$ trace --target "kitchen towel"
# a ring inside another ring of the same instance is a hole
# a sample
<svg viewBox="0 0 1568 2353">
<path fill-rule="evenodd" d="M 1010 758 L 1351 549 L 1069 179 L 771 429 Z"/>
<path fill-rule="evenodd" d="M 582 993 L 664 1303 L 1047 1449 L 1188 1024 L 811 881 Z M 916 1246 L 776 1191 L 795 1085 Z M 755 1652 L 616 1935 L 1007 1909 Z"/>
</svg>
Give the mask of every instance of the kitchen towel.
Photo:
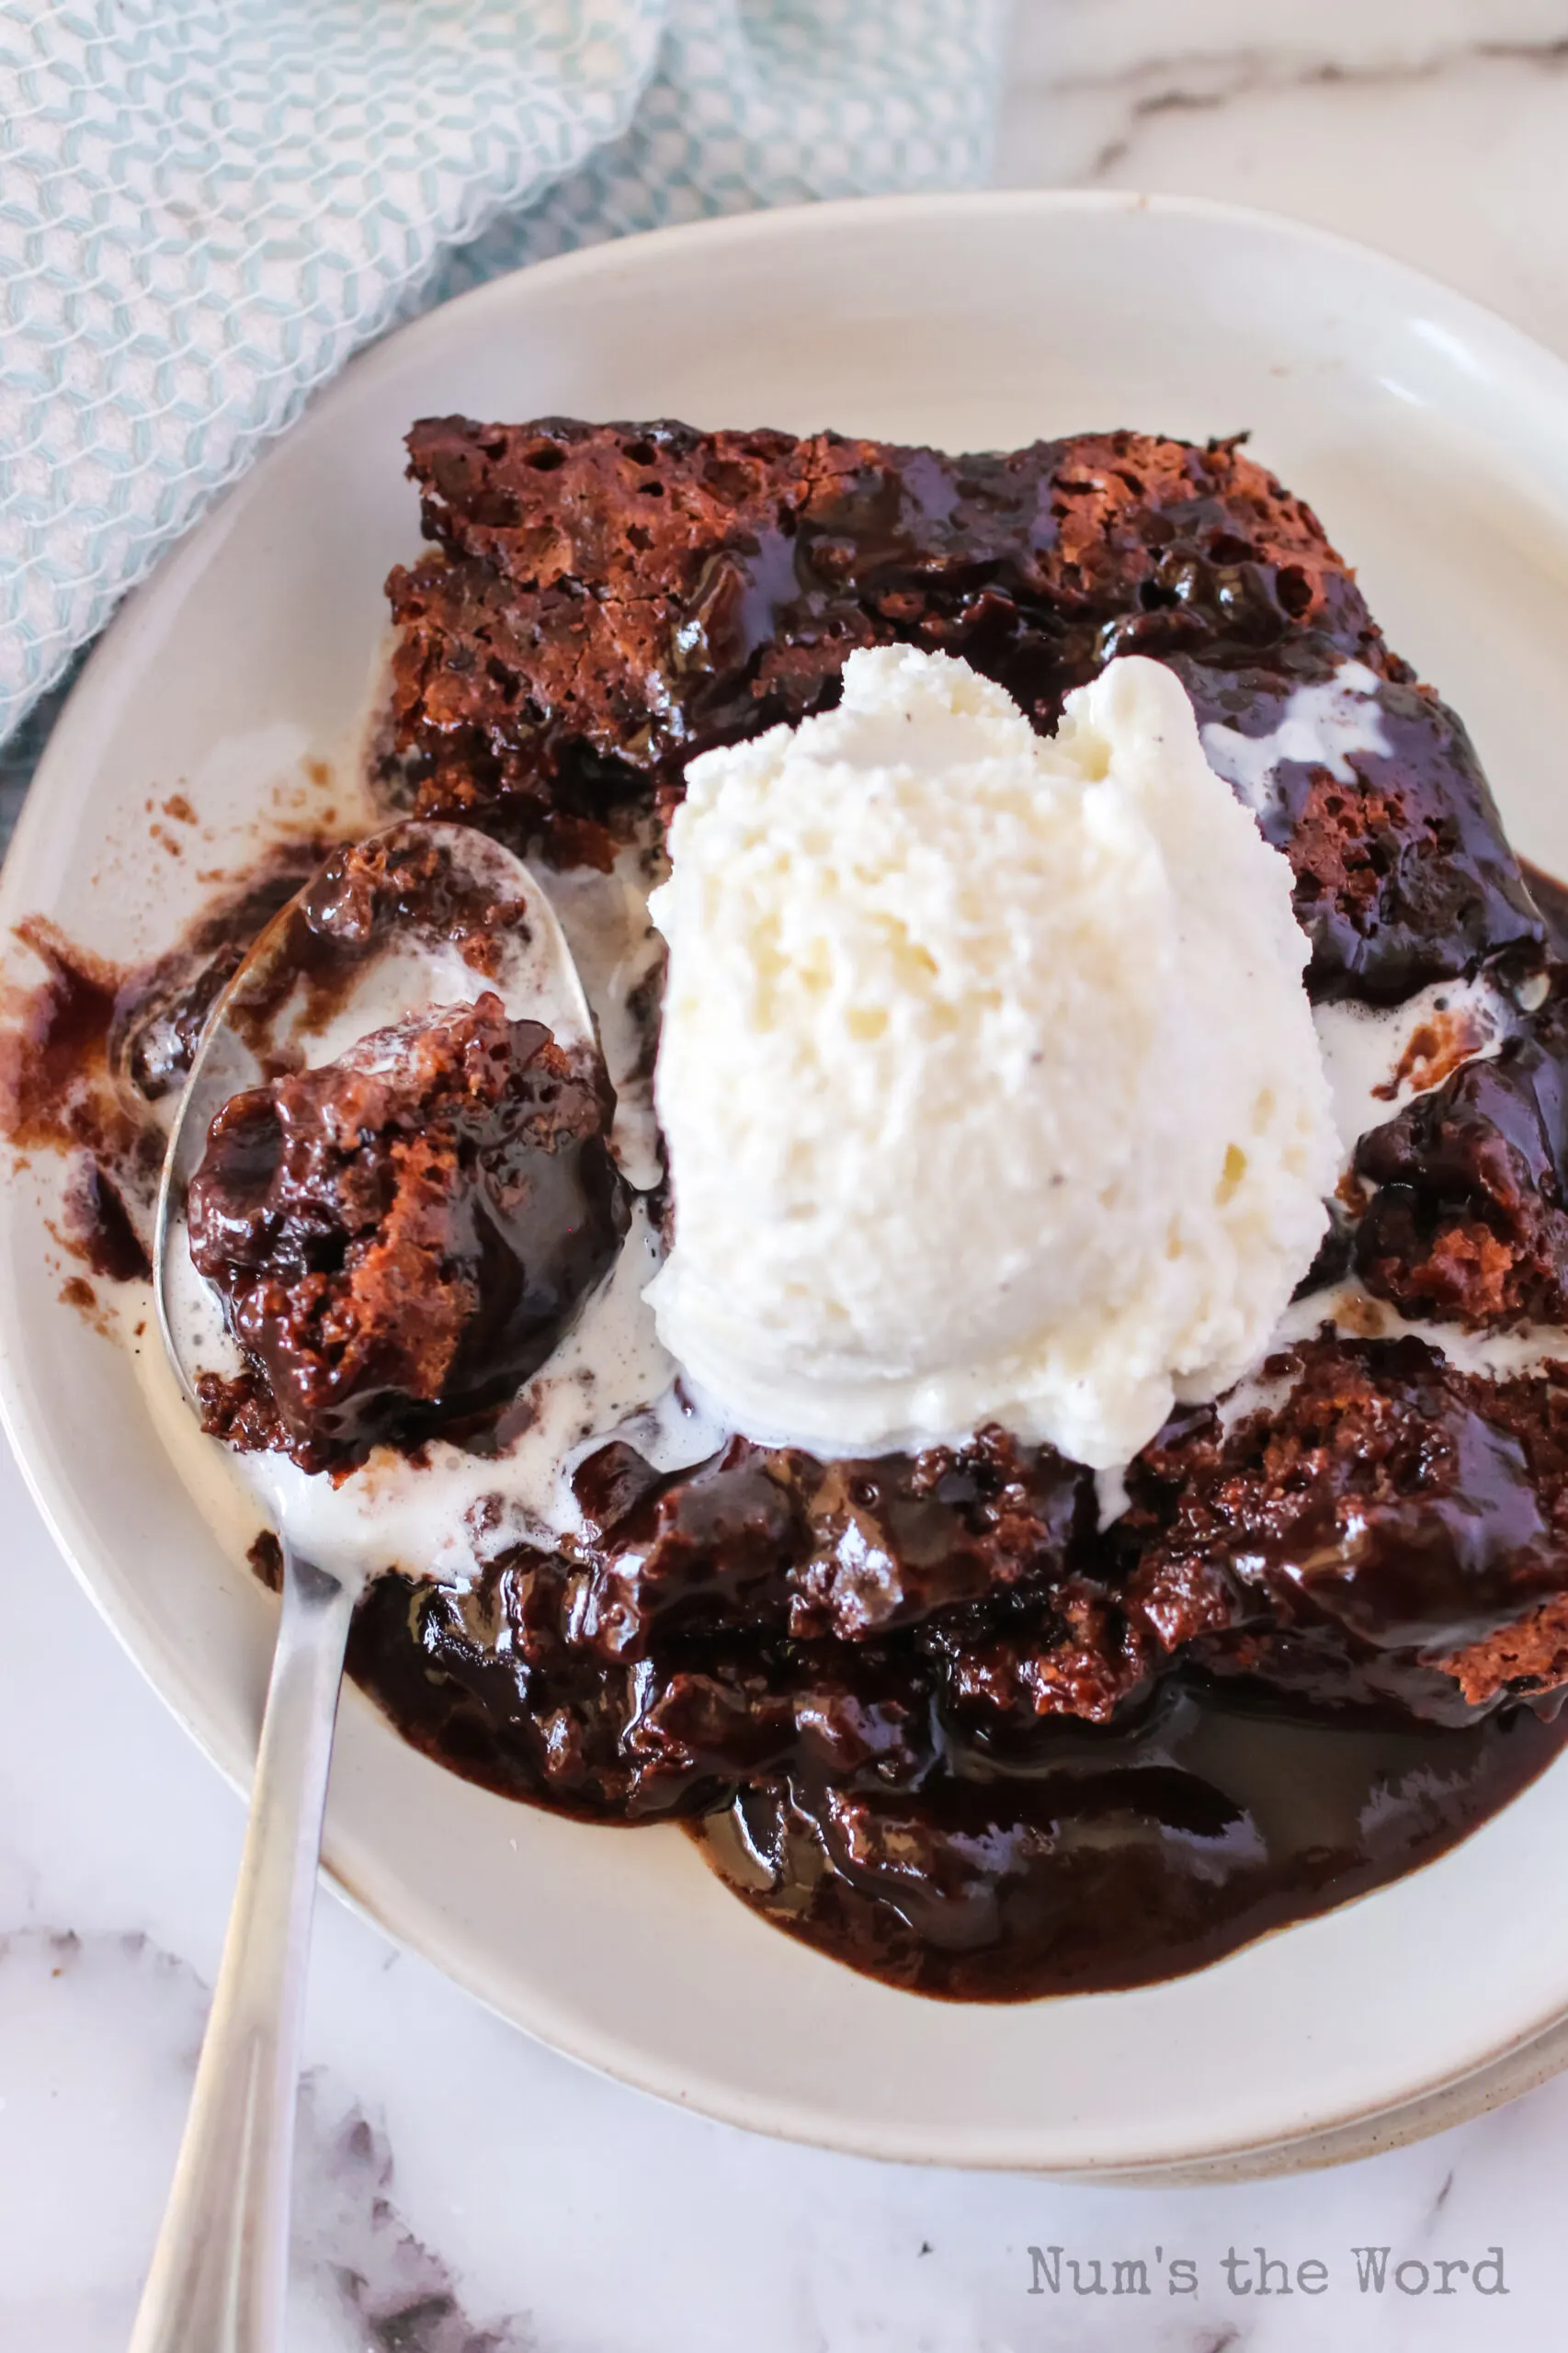
<svg viewBox="0 0 1568 2353">
<path fill-rule="evenodd" d="M 124 593 L 357 347 L 404 316 L 499 271 L 595 239 L 760 204 L 976 183 L 987 172 L 1007 0 L 13 0 L 0 15 L 0 753 L 14 798 L 51 713 L 39 704 Z"/>
</svg>

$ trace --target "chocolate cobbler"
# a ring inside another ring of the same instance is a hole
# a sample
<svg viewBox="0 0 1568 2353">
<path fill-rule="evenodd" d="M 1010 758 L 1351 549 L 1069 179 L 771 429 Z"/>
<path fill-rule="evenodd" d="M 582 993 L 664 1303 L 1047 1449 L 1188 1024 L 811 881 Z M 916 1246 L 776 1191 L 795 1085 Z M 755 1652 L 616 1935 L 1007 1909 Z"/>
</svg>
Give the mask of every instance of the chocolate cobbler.
<svg viewBox="0 0 1568 2353">
<path fill-rule="evenodd" d="M 1313 514 L 1230 440 L 1203 447 L 1119 431 L 970 457 L 820 435 L 439 418 L 408 439 L 430 552 L 392 574 L 392 734 L 377 779 L 387 810 L 477 828 L 543 858 L 573 889 L 657 858 L 692 756 L 833 707 L 852 650 L 902 644 L 960 654 L 1049 732 L 1067 694 L 1129 651 L 1167 664 L 1189 694 L 1212 759 L 1290 861 L 1314 1006 L 1391 1022 L 1386 1095 L 1348 1153 L 1330 1231 L 1272 1351 L 1232 1395 L 1178 1407 L 1111 1496 L 1087 1468 L 988 1426 L 960 1445 L 842 1460 L 718 1433 L 702 1459 L 669 1468 L 632 1421 L 573 1449 L 565 1531 L 491 1547 L 460 1579 L 383 1574 L 358 1608 L 349 1669 L 415 1745 L 494 1790 L 608 1824 L 683 1821 L 744 1901 L 824 1951 L 922 1992 L 990 2000 L 1131 1984 L 1176 1973 L 1387 1881 L 1448 1847 L 1543 1769 L 1568 1729 L 1568 985 L 1561 898 L 1514 858 L 1464 725 L 1390 648 Z M 495 1449 L 554 1339 L 602 1284 L 627 1226 L 626 1188 L 610 1154 L 611 1084 L 487 994 L 315 1070 L 280 1071 L 218 1117 L 188 1204 L 195 1260 L 222 1295 L 247 1370 L 209 1388 L 208 1427 L 340 1475 L 377 1447 Z M 54 977 L 3 1049 L 14 1134 L 72 1148 L 97 1190 L 79 1233 L 137 1228 L 156 1153 L 133 1111 L 174 1089 L 243 943 L 304 878 L 296 859 L 144 974 L 99 972 L 50 938 Z M 322 869 L 298 918 L 324 947 L 407 915 L 398 874 L 350 846 Z M 494 904 L 442 918 L 476 971 L 515 913 Z M 1366 716 L 1303 757 L 1298 718 L 1339 696 Z M 651 1063 L 659 1008 L 645 981 L 631 1011 Z M 1494 1010 L 1483 1042 L 1462 1017 L 1477 988 Z"/>
<path fill-rule="evenodd" d="M 324 1470 L 379 1442 L 413 1443 L 426 1428 L 507 1396 L 540 1363 L 574 1305 L 606 1272 L 626 1222 L 620 1181 L 608 1150 L 608 1094 L 596 1073 L 583 1074 L 539 1021 L 508 1020 L 499 996 L 487 990 L 475 1002 L 371 1033 L 335 1064 L 287 1074 L 232 1098 L 215 1118 L 187 1198 L 191 1257 L 222 1299 L 232 1328 L 253 1369 L 235 1381 L 202 1376 L 203 1427 L 242 1448 L 282 1447 L 307 1471 Z"/>
</svg>

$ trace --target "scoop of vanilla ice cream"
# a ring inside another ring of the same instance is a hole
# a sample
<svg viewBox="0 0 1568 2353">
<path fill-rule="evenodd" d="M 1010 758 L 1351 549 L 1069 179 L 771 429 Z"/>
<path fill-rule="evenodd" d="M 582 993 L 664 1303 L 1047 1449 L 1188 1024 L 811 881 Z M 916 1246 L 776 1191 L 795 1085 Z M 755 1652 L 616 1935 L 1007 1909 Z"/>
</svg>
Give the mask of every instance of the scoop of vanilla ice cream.
<svg viewBox="0 0 1568 2353">
<path fill-rule="evenodd" d="M 672 875 L 651 903 L 670 958 L 655 1091 L 674 1185 L 674 1246 L 648 1292 L 663 1341 L 711 1406 L 748 1436 L 842 1455 L 950 1439 L 992 1420 L 1099 1469 L 1126 1462 L 1153 1436 L 1176 1399 L 1218 1394 L 1256 1358 L 1321 1240 L 1339 1159 L 1328 1086 L 1302 982 L 1309 946 L 1291 912 L 1290 867 L 1205 760 L 1188 699 L 1174 674 L 1146 658 L 1122 658 L 1071 698 L 1057 737 L 1042 741 L 1005 691 L 957 659 L 895 647 L 851 654 L 837 710 L 693 760 L 669 838 Z"/>
</svg>

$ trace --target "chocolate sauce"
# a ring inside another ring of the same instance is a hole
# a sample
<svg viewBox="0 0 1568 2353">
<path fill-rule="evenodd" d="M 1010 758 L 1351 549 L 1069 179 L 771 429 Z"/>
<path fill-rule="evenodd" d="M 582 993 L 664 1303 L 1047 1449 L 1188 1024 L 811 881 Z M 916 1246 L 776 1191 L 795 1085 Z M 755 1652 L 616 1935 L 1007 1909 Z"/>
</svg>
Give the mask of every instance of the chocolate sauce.
<svg viewBox="0 0 1568 2353">
<path fill-rule="evenodd" d="M 321 1034 L 346 1003 L 377 954 L 394 938 L 433 951 L 450 946 L 477 975 L 494 978 L 509 945 L 526 945 L 530 935 L 524 901 L 498 893 L 493 880 L 462 870 L 443 843 L 394 830 L 335 847 L 305 881 L 269 948 L 230 1006 L 228 1018 L 269 1075 L 290 1070 L 299 1063 L 299 1040 Z M 289 1042 L 279 1044 L 278 1024 L 287 1006 Z"/>
<path fill-rule="evenodd" d="M 1065 697 L 1127 653 L 1167 662 L 1190 692 L 1199 716 L 1254 738 L 1275 734 L 1292 698 L 1356 662 L 1368 672 L 1381 749 L 1358 750 L 1350 767 L 1280 759 L 1261 823 L 1296 869 L 1296 914 L 1312 943 L 1311 994 L 1396 1004 L 1428 981 L 1467 973 L 1483 953 L 1535 954 L 1541 929 L 1463 725 L 1386 645 L 1349 571 L 1310 511 L 1227 439 L 1200 447 L 1122 430 L 965 456 L 826 434 L 703 433 L 673 420 L 599 426 L 556 416 L 508 426 L 447 416 L 416 424 L 408 443 L 426 533 L 442 551 L 387 584 L 402 636 L 394 656 L 393 726 L 418 813 L 536 833 L 566 861 L 642 804 L 673 802 L 692 754 L 831 707 L 852 649 L 904 642 L 958 656 L 1004 687 L 1041 733 L 1056 726 Z"/>
<path fill-rule="evenodd" d="M 1479 1324 L 1525 1321 L 1568 1324 L 1568 995 L 1554 993 L 1493 1059 L 1468 1061 L 1433 1092 L 1417 1096 L 1387 1123 L 1360 1138 L 1354 1173 L 1379 1188 L 1357 1232 L 1356 1263 L 1367 1288 L 1416 1320 L 1431 1315 Z"/>
<path fill-rule="evenodd" d="M 1398 1004 L 1427 983 L 1460 976 L 1483 954 L 1511 954 L 1524 965 L 1538 961 L 1542 927 L 1505 837 L 1484 774 L 1462 721 L 1429 688 L 1411 682 L 1395 663 L 1392 676 L 1372 677 L 1366 703 L 1383 749 L 1358 748 L 1349 786 L 1317 759 L 1276 758 L 1258 821 L 1266 838 L 1287 855 L 1296 874 L 1296 914 L 1313 946 L 1308 987 L 1315 1001 L 1349 997 L 1369 1004 Z M 1255 661 L 1239 662 L 1224 645 L 1173 654 L 1168 664 L 1189 692 L 1200 727 L 1218 722 L 1250 739 L 1276 735 L 1299 691 L 1332 685 L 1342 655 L 1333 640 L 1305 632 Z"/>
<path fill-rule="evenodd" d="M 400 923 L 426 944 L 449 943 L 481 973 L 489 972 L 501 929 L 517 933 L 519 912 L 454 875 L 428 847 L 337 846 L 320 835 L 276 843 L 246 872 L 218 891 L 172 949 L 136 965 L 117 965 L 68 939 L 42 916 L 25 919 L 16 936 L 44 962 L 44 977 L 32 986 L 10 985 L 0 1006 L 0 1134 L 17 1154 L 41 1149 L 65 1156 L 69 1165 L 56 1238 L 100 1276 L 119 1282 L 150 1276 L 147 1243 L 165 1139 L 151 1111 L 183 1086 L 210 1010 L 260 934 L 314 875 L 320 883 L 290 935 L 290 946 L 311 985 L 312 1002 L 301 1029 L 324 1023 L 354 982 L 371 946 Z M 276 1005 L 257 1003 L 250 1011 L 258 1037 Z"/>
<path fill-rule="evenodd" d="M 7 1141 L 17 1150 L 86 1148 L 110 1150 L 119 1143 L 122 1117 L 102 1090 L 108 1074 L 109 1032 L 122 974 L 118 967 L 69 941 L 46 919 L 34 917 L 17 926 L 17 937 L 44 962 L 46 977 L 30 992 L 17 992 L 0 1038 L 0 1119 Z"/>
<path fill-rule="evenodd" d="M 451 1418 L 510 1396 L 548 1354 L 580 1300 L 607 1272 L 628 1221 L 622 1187 L 606 1141 L 614 1099 L 601 1074 L 562 1051 L 541 1022 L 508 1020 L 499 996 L 484 991 L 473 1006 L 432 1011 L 369 1035 L 337 1063 L 282 1075 L 232 1097 L 214 1117 L 188 1196 L 191 1258 L 216 1290 L 254 1374 L 234 1384 L 205 1376 L 203 1427 L 237 1447 L 282 1446 L 309 1472 L 360 1457 L 375 1442 L 415 1443 Z"/>
<path fill-rule="evenodd" d="M 852 1965 L 926 1993 L 994 2001 L 1146 1983 L 1202 1966 L 1264 1933 L 1383 1884 L 1450 1847 L 1517 1793 L 1568 1740 L 1568 1712 L 1516 1656 L 1514 1682 L 1483 1636 L 1473 1700 L 1433 1660 L 1447 1646 L 1527 1608 L 1537 1506 L 1513 1436 L 1471 1412 L 1472 1387 L 1416 1341 L 1352 1347 L 1318 1343 L 1301 1406 L 1221 1434 L 1210 1408 L 1179 1415 L 1142 1476 L 1123 1533 L 1100 1537 L 1072 1466 L 991 1432 L 963 1450 L 829 1465 L 736 1442 L 698 1470 L 657 1478 L 624 1443 L 591 1454 L 574 1478 L 587 1529 L 558 1555 L 514 1548 L 464 1590 L 389 1576 L 366 1596 L 350 1643 L 349 1669 L 413 1745 L 487 1788 L 599 1822 L 682 1821 L 736 1892 L 779 1925 Z M 1523 1381 L 1495 1410 L 1523 1415 L 1546 1494 L 1556 1473 L 1528 1418 L 1543 1402 Z M 1348 1437 L 1337 1464 L 1310 1451 L 1318 1422 Z M 1368 1547 L 1334 1513 L 1343 1494 L 1373 1532 Z M 1280 1466 L 1301 1447 L 1299 1494 Z"/>
<path fill-rule="evenodd" d="M 961 1770 L 910 1796 L 845 1790 L 821 1779 L 767 1781 L 694 1826 L 694 1836 L 728 1882 L 767 1918 L 856 1968 L 925 1994 L 989 2002 L 1108 1990 L 1164 1980 L 1206 1965 L 1259 1937 L 1369 1892 L 1447 1850 L 1518 1793 L 1560 1753 L 1568 1727 L 1517 1710 L 1461 1731 L 1293 1717 L 1266 1701 L 1246 1705 L 1184 1679 L 1168 1684 L 1141 1729 L 1071 1735 L 1030 1774 Z"/>
<path fill-rule="evenodd" d="M 323 844 L 293 841 L 268 852 L 252 873 L 218 895 L 173 949 L 139 966 L 119 966 L 68 940 L 45 918 L 27 918 L 16 931 L 46 968 L 33 986 L 9 985 L 0 1012 L 0 1136 L 18 1155 L 40 1150 L 62 1154 L 68 1165 L 55 1238 L 96 1273 L 114 1281 L 148 1278 L 152 1208 L 163 1158 L 163 1136 L 151 1107 L 182 1084 L 207 1015 L 256 936 L 321 861 Z"/>
<path fill-rule="evenodd" d="M 9 992 L 8 1018 L 0 1029 L 0 1133 L 17 1153 L 44 1150 L 63 1154 L 69 1165 L 55 1238 L 100 1275 L 124 1280 L 150 1271 L 146 1250 L 133 1221 L 133 1205 L 150 1205 L 161 1158 L 160 1142 L 143 1108 L 116 1083 L 111 1051 L 113 1025 L 125 975 L 119 968 L 68 941 L 44 920 L 34 918 L 18 926 L 18 936 L 45 964 L 45 976 L 34 988 Z"/>
<path fill-rule="evenodd" d="M 1414 1336 L 1364 1342 L 1326 1332 L 1267 1359 L 1263 1378 L 1289 1392 L 1267 1409 L 1225 1416 L 1209 1405 L 1181 1408 L 1128 1472 L 1131 1506 L 1116 1531 L 1131 1563 L 1120 1598 L 1170 1652 L 1218 1674 L 1249 1676 L 1326 1707 L 1391 1703 L 1419 1720 L 1464 1726 L 1480 1705 L 1552 1688 L 1565 1640 L 1561 1529 L 1568 1498 L 1568 1370 L 1547 1362 L 1510 1378 L 1464 1374 L 1438 1349 Z"/>
<path fill-rule="evenodd" d="M 485 1788 L 603 1823 L 679 1819 L 733 1890 L 777 1925 L 864 1972 L 926 1994 L 996 2002 L 1151 1984 L 1206 1965 L 1262 1935 L 1379 1888 L 1453 1847 L 1526 1788 L 1568 1742 L 1568 1709 L 1549 1720 L 1523 1706 L 1506 1707 L 1463 1728 L 1432 1726 L 1369 1707 L 1315 1711 L 1262 1688 L 1215 1685 L 1195 1672 L 1172 1675 L 1129 1721 L 1100 1728 L 1059 1718 L 1005 1748 L 948 1730 L 930 1746 L 930 1689 L 857 1669 L 863 1688 L 852 1706 L 841 1692 L 780 1705 L 778 1664 L 756 1655 L 749 1671 L 697 1643 L 688 1654 L 707 1688 L 684 1694 L 687 1772 L 658 1770 L 684 1696 L 654 1668 L 591 1661 L 529 1665 L 528 1569 L 517 1562 L 466 1595 L 388 1577 L 372 1588 L 355 1622 L 349 1670 L 414 1745 Z M 651 1759 L 630 1790 L 615 1761 L 631 1748 Z M 793 1665 L 807 1685 L 822 1661 L 801 1650 Z"/>
<path fill-rule="evenodd" d="M 153 1268 L 148 1249 L 133 1223 L 124 1198 L 94 1156 L 80 1154 L 66 1188 L 63 1204 L 63 1238 L 97 1274 L 115 1282 L 151 1279 Z"/>
<path fill-rule="evenodd" d="M 146 1103 L 161 1102 L 183 1086 L 210 1010 L 256 938 L 319 867 L 330 846 L 323 837 L 309 837 L 278 844 L 198 917 L 172 950 L 124 975 L 117 995 L 110 1043 L 111 1062 L 121 1081 Z"/>
</svg>

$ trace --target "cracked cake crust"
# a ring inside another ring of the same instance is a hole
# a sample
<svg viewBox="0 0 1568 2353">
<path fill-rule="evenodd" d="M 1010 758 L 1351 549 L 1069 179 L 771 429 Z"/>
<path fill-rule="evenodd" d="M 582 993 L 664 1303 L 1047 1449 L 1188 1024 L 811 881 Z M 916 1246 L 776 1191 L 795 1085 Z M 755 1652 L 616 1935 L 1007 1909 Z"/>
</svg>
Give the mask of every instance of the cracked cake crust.
<svg viewBox="0 0 1568 2353">
<path fill-rule="evenodd" d="M 353 1461 L 377 1441 L 414 1443 L 454 1415 L 476 1410 L 513 1389 L 540 1363 L 581 1298 L 606 1271 L 627 1220 L 622 1188 L 606 1142 L 612 1101 L 601 1073 L 582 1071 L 540 1022 L 508 1020 L 499 996 L 485 990 L 472 1006 L 435 1011 L 368 1036 L 336 1063 L 287 1074 L 233 1097 L 214 1117 L 187 1203 L 192 1259 L 218 1292 L 248 1367 L 236 1380 L 202 1376 L 203 1427 L 241 1449 L 280 1447 L 310 1472 Z"/>
<path fill-rule="evenodd" d="M 417 814 L 496 824 L 568 861 L 608 862 L 619 833 L 677 796 L 687 756 L 831 705 L 845 659 L 855 647 L 902 642 L 960 655 L 1003 685 L 1043 732 L 1054 727 L 1065 695 L 1122 653 L 1154 654 L 1182 676 L 1202 721 L 1268 734 L 1291 694 L 1353 660 L 1371 672 L 1388 752 L 1355 755 L 1356 784 L 1287 760 L 1263 828 L 1296 866 L 1298 914 L 1313 942 L 1312 993 L 1396 1001 L 1425 982 L 1466 972 L 1483 951 L 1537 949 L 1542 932 L 1461 723 L 1386 645 L 1353 579 L 1312 512 L 1231 441 L 1197 446 L 1122 431 L 965 457 L 826 434 L 702 433 L 669 421 L 596 426 L 557 417 L 511 427 L 453 418 L 425 420 L 408 437 L 426 532 L 439 551 L 392 574 L 395 738 Z"/>
</svg>

